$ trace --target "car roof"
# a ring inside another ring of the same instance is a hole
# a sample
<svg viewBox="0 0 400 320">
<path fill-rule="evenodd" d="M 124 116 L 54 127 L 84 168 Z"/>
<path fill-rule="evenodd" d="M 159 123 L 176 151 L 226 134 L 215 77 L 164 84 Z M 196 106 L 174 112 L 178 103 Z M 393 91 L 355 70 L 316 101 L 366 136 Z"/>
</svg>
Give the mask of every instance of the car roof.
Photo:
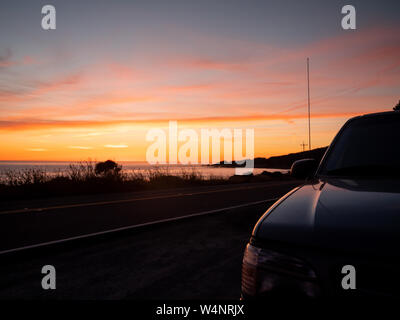
<svg viewBox="0 0 400 320">
<path fill-rule="evenodd" d="M 368 119 L 373 118 L 392 117 L 396 117 L 400 116 L 400 111 L 387 111 L 383 112 L 371 113 L 357 116 L 349 119 L 349 121 L 355 120 L 358 119 Z"/>
</svg>

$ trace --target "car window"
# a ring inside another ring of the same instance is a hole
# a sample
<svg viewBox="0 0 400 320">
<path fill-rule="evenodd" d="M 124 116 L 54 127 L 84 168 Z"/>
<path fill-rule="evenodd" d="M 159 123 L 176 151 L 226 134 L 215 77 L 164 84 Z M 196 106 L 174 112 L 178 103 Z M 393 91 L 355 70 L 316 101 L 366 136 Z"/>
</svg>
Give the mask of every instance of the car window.
<svg viewBox="0 0 400 320">
<path fill-rule="evenodd" d="M 400 168 L 400 117 L 396 115 L 391 117 L 387 116 L 356 119 L 349 123 L 339 135 L 327 157 L 321 167 L 320 173 L 324 175 L 366 176 L 379 176 L 398 175 Z"/>
</svg>

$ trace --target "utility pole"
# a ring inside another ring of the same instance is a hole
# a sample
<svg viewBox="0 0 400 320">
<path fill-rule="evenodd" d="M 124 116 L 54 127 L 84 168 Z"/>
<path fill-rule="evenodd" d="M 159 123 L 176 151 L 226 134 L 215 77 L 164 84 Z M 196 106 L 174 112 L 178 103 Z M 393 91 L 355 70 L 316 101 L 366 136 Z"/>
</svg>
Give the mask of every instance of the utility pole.
<svg viewBox="0 0 400 320">
<path fill-rule="evenodd" d="M 305 150 L 305 146 L 306 146 L 308 145 L 304 143 L 304 140 L 302 144 L 299 145 L 302 147 L 302 151 L 304 152 Z"/>
<path fill-rule="evenodd" d="M 309 150 L 311 150 L 311 134 L 310 117 L 310 90 L 309 73 L 309 58 L 307 58 L 307 76 L 308 94 L 308 126 L 309 136 L 309 140 L 308 147 L 309 145 Z"/>
</svg>

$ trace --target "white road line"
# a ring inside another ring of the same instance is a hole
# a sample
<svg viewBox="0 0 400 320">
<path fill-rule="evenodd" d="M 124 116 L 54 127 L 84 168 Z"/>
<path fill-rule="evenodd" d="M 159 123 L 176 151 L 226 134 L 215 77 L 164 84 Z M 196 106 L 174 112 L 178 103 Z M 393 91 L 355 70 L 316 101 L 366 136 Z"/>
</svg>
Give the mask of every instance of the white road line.
<svg viewBox="0 0 400 320">
<path fill-rule="evenodd" d="M 125 199 L 105 201 L 83 203 L 64 205 L 52 206 L 40 208 L 28 208 L 4 211 L 0 211 L 0 215 L 19 213 L 40 212 L 57 209 L 64 209 L 80 207 L 91 206 L 103 205 L 141 201 L 159 199 L 189 196 L 205 194 L 234 191 L 247 190 L 252 189 L 273 187 L 282 185 L 282 183 L 278 183 L 276 184 L 269 184 L 260 186 L 260 185 L 251 186 L 236 188 L 228 188 L 216 190 L 195 192 L 172 194 L 145 197 L 141 198 Z"/>
<path fill-rule="evenodd" d="M 64 243 L 70 241 L 88 238 L 96 236 L 108 234 L 131 229 L 160 224 L 162 223 L 181 220 L 194 217 L 206 215 L 228 210 L 240 208 L 250 206 L 267 202 L 272 202 L 277 200 L 280 198 L 272 198 L 274 199 L 269 199 L 251 202 L 249 203 L 238 205 L 217 209 L 205 211 L 188 215 L 171 218 L 164 219 L 145 223 L 112 229 L 110 230 L 93 233 L 57 240 L 16 248 L 0 251 L 0 255 L 10 253 L 31 249 L 36 248 L 57 244 Z"/>
</svg>

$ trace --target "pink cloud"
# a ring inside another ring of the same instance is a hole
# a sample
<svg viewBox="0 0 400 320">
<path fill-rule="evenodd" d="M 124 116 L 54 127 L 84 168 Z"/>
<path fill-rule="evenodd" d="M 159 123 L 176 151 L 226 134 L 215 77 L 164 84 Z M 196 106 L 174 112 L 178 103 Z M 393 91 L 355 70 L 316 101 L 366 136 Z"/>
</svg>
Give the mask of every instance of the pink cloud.
<svg viewBox="0 0 400 320">
<path fill-rule="evenodd" d="M 373 102 L 368 100 L 372 90 L 382 90 L 381 97 L 386 101 L 393 98 L 386 90 L 399 85 L 400 73 L 398 26 L 390 28 L 377 28 L 349 33 L 344 32 L 337 36 L 303 46 L 295 46 L 291 48 L 275 48 L 258 43 L 242 43 L 240 49 L 245 58 L 241 59 L 236 55 L 225 54 L 217 58 L 207 54 L 161 56 L 148 64 L 137 64 L 133 61 L 105 61 L 87 66 L 79 72 L 72 73 L 46 81 L 35 81 L 32 90 L 0 91 L 0 104 L 4 120 L 23 118 L 25 114 L 44 119 L 63 119 L 70 117 L 75 119 L 104 118 L 118 121 L 122 115 L 133 119 L 136 115 L 158 119 L 160 115 L 175 117 L 180 116 L 206 117 L 211 114 L 223 117 L 245 117 L 254 114 L 279 114 L 292 114 L 306 107 L 306 88 L 305 57 L 311 57 L 311 99 L 313 107 L 322 114 L 331 108 L 333 103 L 338 103 L 338 114 L 346 110 L 341 107 L 347 98 L 363 112 L 361 105 L 374 110 Z M 11 56 L 4 55 L 3 62 L 9 61 Z M 26 55 L 26 63 L 33 61 Z M 252 54 L 255 46 L 258 54 Z"/>
</svg>

